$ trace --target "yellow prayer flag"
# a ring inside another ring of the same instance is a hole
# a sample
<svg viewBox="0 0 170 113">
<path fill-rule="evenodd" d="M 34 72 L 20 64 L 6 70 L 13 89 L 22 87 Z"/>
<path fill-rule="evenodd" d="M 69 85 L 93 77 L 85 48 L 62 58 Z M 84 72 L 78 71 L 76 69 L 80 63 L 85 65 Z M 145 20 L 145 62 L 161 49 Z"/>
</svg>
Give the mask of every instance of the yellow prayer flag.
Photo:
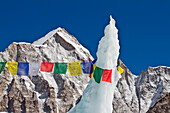
<svg viewBox="0 0 170 113">
<path fill-rule="evenodd" d="M 89 76 L 92 80 L 93 78 L 93 76 L 96 66 L 97 65 L 93 64 L 93 71 Z"/>
<path fill-rule="evenodd" d="M 17 75 L 18 62 L 7 62 L 7 67 L 11 74 L 13 75 Z"/>
<path fill-rule="evenodd" d="M 68 63 L 68 68 L 69 74 L 70 76 L 81 75 L 82 74 L 81 67 L 81 63 L 79 62 L 75 62 L 71 63 Z"/>
<path fill-rule="evenodd" d="M 122 74 L 124 71 L 119 65 L 117 68 L 120 74 Z"/>
</svg>

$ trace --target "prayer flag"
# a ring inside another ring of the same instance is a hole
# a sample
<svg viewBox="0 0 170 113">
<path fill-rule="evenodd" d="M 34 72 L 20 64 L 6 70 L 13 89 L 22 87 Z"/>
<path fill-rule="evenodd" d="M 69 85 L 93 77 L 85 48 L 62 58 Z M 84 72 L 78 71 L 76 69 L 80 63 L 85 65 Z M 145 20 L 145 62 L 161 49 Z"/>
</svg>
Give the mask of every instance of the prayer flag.
<svg viewBox="0 0 170 113">
<path fill-rule="evenodd" d="M 29 75 L 36 76 L 38 74 L 41 64 L 41 62 L 32 62 L 30 63 L 29 64 Z"/>
<path fill-rule="evenodd" d="M 114 77 L 113 81 L 114 80 L 113 82 L 115 83 L 119 82 L 118 81 L 121 77 L 121 76 L 120 72 L 116 69 L 115 74 L 116 75 L 112 77 Z"/>
<path fill-rule="evenodd" d="M 97 60 L 98 59 L 96 59 L 95 58 L 92 62 L 94 65 Z"/>
<path fill-rule="evenodd" d="M 110 69 L 103 69 L 102 77 L 102 81 L 103 81 L 111 83 L 111 81 L 112 69 L 108 70 Z"/>
<path fill-rule="evenodd" d="M 68 68 L 69 74 L 70 76 L 81 75 L 82 74 L 81 69 L 81 63 L 79 62 L 71 62 L 73 63 L 68 63 Z"/>
<path fill-rule="evenodd" d="M 119 66 L 118 65 L 117 70 L 118 70 L 121 75 L 124 71 L 124 70 Z"/>
<path fill-rule="evenodd" d="M 52 72 L 53 71 L 54 63 L 48 62 L 42 62 L 41 65 L 40 71 L 47 72 Z"/>
<path fill-rule="evenodd" d="M 13 75 L 17 75 L 17 72 L 18 62 L 7 62 L 7 67 L 11 74 Z"/>
<path fill-rule="evenodd" d="M 93 66 L 92 62 L 82 62 L 81 65 L 81 67 L 83 71 L 83 73 L 87 74 L 91 74 L 92 73 L 91 70 L 93 70 Z"/>
<path fill-rule="evenodd" d="M 93 77 L 96 66 L 97 65 L 93 64 L 93 68 L 91 70 L 91 74 L 89 74 L 89 76 L 92 80 L 93 78 Z"/>
<path fill-rule="evenodd" d="M 96 67 L 95 62 L 98 60 L 96 59 L 95 59 L 92 61 L 93 67 L 90 72 L 92 74 L 89 74 L 89 76 L 92 80 L 93 79 L 93 75 Z"/>
<path fill-rule="evenodd" d="M 19 62 L 18 63 L 17 75 L 24 75 L 28 76 L 29 68 L 29 63 Z"/>
<path fill-rule="evenodd" d="M 66 74 L 67 68 L 67 63 L 55 63 L 54 68 L 54 73 L 57 74 Z"/>
<path fill-rule="evenodd" d="M 0 62 L 0 73 L 3 71 L 6 64 L 6 62 Z"/>
<path fill-rule="evenodd" d="M 104 70 L 98 67 L 96 67 L 94 73 L 94 75 L 93 75 L 96 82 L 99 83 L 100 83 L 103 71 Z"/>
</svg>

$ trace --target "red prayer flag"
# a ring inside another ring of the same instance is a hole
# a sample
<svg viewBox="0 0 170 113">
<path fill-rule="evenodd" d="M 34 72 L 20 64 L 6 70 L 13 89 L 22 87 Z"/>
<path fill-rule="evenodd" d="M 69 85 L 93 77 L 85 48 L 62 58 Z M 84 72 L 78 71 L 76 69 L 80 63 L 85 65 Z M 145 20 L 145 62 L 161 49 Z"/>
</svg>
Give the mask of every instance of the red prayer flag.
<svg viewBox="0 0 170 113">
<path fill-rule="evenodd" d="M 47 72 L 52 72 L 53 71 L 54 63 L 46 62 L 42 62 L 41 65 L 40 71 Z"/>
<path fill-rule="evenodd" d="M 112 69 L 108 70 L 110 69 L 103 69 L 102 77 L 102 81 L 103 81 L 111 83 L 111 81 Z"/>
</svg>

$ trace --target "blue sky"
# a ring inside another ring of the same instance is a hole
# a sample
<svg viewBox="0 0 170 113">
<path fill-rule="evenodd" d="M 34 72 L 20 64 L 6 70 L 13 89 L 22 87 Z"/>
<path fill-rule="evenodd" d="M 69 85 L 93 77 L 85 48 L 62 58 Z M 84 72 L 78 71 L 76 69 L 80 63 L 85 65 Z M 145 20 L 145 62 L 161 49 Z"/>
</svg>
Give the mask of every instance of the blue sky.
<svg viewBox="0 0 170 113">
<path fill-rule="evenodd" d="M 31 0 L 27 1 L 11 0 L 1 0 L 0 3 L 0 51 L 4 51 L 12 42 L 32 42 L 40 38 L 50 31 L 59 27 L 65 28 L 68 32 L 76 37 L 82 45 L 86 47 L 91 53 L 94 58 L 96 58 L 96 54 L 97 48 L 99 41 L 104 34 L 104 30 L 105 26 L 109 23 L 109 17 L 111 14 L 116 21 L 116 25 L 119 31 L 119 38 L 121 47 L 120 54 L 120 58 L 131 71 L 135 74 L 139 74 L 148 68 L 148 66 L 153 66 L 153 67 L 161 65 L 170 66 L 170 23 L 170 1 L 166 0 L 153 0 L 155 1 L 147 0 L 140 1 L 138 0 L 94 0 L 92 1 L 88 0 L 84 1 L 78 0 L 61 1 L 57 0 Z"/>
</svg>

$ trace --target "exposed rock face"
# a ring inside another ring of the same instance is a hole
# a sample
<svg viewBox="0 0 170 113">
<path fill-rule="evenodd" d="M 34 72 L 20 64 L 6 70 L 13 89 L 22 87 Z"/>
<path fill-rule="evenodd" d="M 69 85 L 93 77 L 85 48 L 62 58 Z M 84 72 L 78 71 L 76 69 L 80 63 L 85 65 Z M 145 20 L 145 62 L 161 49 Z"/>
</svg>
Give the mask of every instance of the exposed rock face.
<svg viewBox="0 0 170 113">
<path fill-rule="evenodd" d="M 156 104 L 146 112 L 149 113 L 170 113 L 170 93 L 165 93 L 167 94 L 164 94 L 163 98 L 162 98 L 156 102 Z"/>
<path fill-rule="evenodd" d="M 12 76 L 8 70 L 6 66 L 4 70 L 0 75 L 0 111 L 20 113 L 65 113 L 78 103 L 81 98 L 81 96 L 89 81 L 88 75 L 83 75 L 70 77 L 67 72 L 67 75 L 59 74 L 47 73 L 39 71 L 38 75 L 34 76 Z M 165 96 L 170 90 L 170 68 L 164 67 L 149 68 L 138 76 L 133 75 L 125 65 L 119 60 L 119 64 L 125 71 L 122 76 L 118 83 L 114 94 L 113 105 L 113 113 L 146 113 L 151 107 L 151 110 L 156 111 L 159 107 L 154 106 L 164 105 L 163 101 L 159 100 L 162 98 L 165 100 L 170 97 Z M 16 62 L 63 62 L 92 61 L 93 59 L 88 50 L 83 47 L 76 39 L 76 38 L 68 34 L 64 29 L 59 28 L 49 33 L 44 37 L 36 41 L 32 44 L 26 43 L 12 43 L 5 51 L 0 53 L 0 61 Z M 155 104 L 158 99 L 159 101 Z"/>
<path fill-rule="evenodd" d="M 124 73 L 122 73 L 122 78 L 120 78 L 120 79 L 115 90 L 113 101 L 113 113 L 138 113 L 139 111 L 139 106 L 137 94 L 136 92 L 135 81 L 137 78 L 137 76 L 133 75 L 129 70 L 123 63 L 120 59 L 118 63 L 124 70 Z"/>
</svg>

